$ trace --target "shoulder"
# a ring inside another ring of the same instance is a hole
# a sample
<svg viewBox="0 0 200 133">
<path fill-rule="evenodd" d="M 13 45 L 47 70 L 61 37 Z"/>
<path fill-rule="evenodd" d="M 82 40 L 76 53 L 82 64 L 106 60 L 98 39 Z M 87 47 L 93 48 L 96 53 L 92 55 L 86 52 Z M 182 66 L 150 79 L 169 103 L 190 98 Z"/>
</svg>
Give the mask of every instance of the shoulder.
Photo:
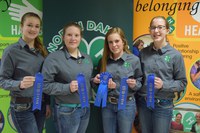
<svg viewBox="0 0 200 133">
<path fill-rule="evenodd" d="M 4 49 L 4 54 L 13 54 L 19 51 L 16 49 L 20 49 L 20 44 L 17 42 L 8 46 Z"/>
<path fill-rule="evenodd" d="M 138 56 L 134 55 L 135 54 L 130 54 L 124 53 L 124 55 L 122 57 L 124 60 L 125 61 L 137 62 L 140 61 Z"/>
<path fill-rule="evenodd" d="M 91 58 L 88 54 L 81 52 L 81 55 L 85 57 L 86 58 L 91 59 Z"/>
<path fill-rule="evenodd" d="M 46 58 L 45 57 L 45 62 L 50 62 L 54 61 L 58 62 L 61 58 L 65 56 L 64 54 L 65 53 L 60 50 L 57 51 L 53 52 L 48 54 Z"/>
</svg>

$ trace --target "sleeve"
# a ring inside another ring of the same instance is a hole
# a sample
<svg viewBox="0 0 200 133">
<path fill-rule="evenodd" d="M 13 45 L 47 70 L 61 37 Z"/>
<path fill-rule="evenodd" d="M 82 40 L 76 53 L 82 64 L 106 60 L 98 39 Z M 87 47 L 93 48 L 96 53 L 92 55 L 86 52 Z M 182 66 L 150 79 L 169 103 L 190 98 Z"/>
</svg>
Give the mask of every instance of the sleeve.
<svg viewBox="0 0 200 133">
<path fill-rule="evenodd" d="M 44 93 L 43 92 L 44 101 L 45 105 L 50 105 L 50 95 L 48 95 Z"/>
<path fill-rule="evenodd" d="M 69 87 L 69 84 L 66 84 L 55 81 L 55 79 L 57 75 L 59 72 L 59 68 L 58 63 L 54 57 L 50 56 L 49 56 L 45 59 L 42 69 L 42 73 L 44 77 L 44 85 L 43 92 L 50 95 L 66 95 L 71 94 Z"/>
<path fill-rule="evenodd" d="M 177 91 L 179 92 L 185 89 L 187 85 L 187 81 L 185 69 L 185 66 L 183 58 L 180 54 L 179 56 L 176 56 L 174 61 L 173 64 L 173 76 L 171 80 L 167 81 L 166 80 L 163 84 L 163 86 L 162 90 L 165 91 L 170 91 L 174 92 Z"/>
<path fill-rule="evenodd" d="M 137 56 L 139 56 L 139 52 L 138 48 L 137 48 L 134 46 L 133 45 L 132 53 Z"/>
<path fill-rule="evenodd" d="M 101 62 L 101 58 L 98 63 L 96 71 L 93 71 L 92 77 L 94 77 L 90 79 L 92 80 L 90 82 L 92 88 L 97 88 L 99 84 L 95 84 L 93 81 L 93 78 L 98 74 L 100 73 Z"/>
<path fill-rule="evenodd" d="M 196 132 L 195 129 L 195 125 L 196 123 L 192 125 L 191 132 Z"/>
<path fill-rule="evenodd" d="M 193 65 L 191 69 L 190 74 L 196 74 L 197 72 L 197 71 L 194 65 Z"/>
<path fill-rule="evenodd" d="M 12 78 L 14 74 L 15 65 L 13 59 L 12 60 L 12 56 L 9 51 L 10 50 L 6 50 L 5 48 L 5 50 L 2 57 L 1 61 L 0 76 L 0 85 L 3 89 L 13 91 L 21 91 L 19 87 L 21 81 L 15 80 Z"/>
<path fill-rule="evenodd" d="M 133 89 L 133 90 L 138 91 L 142 86 L 142 82 L 141 84 L 142 80 L 143 72 L 142 74 L 141 64 L 139 59 L 138 57 L 136 63 L 133 63 L 132 65 L 134 72 L 135 73 L 133 77 L 136 81 L 136 85 Z"/>
</svg>

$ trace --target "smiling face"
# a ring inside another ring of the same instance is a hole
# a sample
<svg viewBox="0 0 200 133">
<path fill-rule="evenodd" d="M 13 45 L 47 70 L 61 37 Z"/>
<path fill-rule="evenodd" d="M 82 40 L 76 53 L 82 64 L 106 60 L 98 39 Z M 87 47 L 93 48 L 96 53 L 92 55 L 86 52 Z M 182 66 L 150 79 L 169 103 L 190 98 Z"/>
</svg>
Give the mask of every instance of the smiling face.
<svg viewBox="0 0 200 133">
<path fill-rule="evenodd" d="M 177 114 L 175 120 L 177 123 L 181 123 L 182 115 L 181 114 Z"/>
<path fill-rule="evenodd" d="M 117 33 L 112 33 L 114 34 L 110 34 L 107 39 L 109 47 L 110 50 L 112 54 L 114 59 L 121 57 L 122 53 L 123 55 L 124 43 L 121 38 L 119 34 Z"/>
<path fill-rule="evenodd" d="M 169 28 L 166 24 L 166 20 L 164 18 L 160 17 L 156 18 L 154 18 L 151 22 L 150 29 L 149 27 L 150 34 L 154 42 L 160 44 L 158 43 L 163 44 L 161 43 L 166 42 L 166 35 L 168 34 L 169 30 Z"/>
<path fill-rule="evenodd" d="M 74 26 L 70 26 L 66 28 L 65 31 L 64 35 L 63 36 L 63 40 L 68 50 L 73 50 L 77 49 L 81 41 L 81 32 L 79 28 Z"/>
<path fill-rule="evenodd" d="M 27 16 L 24 20 L 21 25 L 21 29 L 23 41 L 24 40 L 27 42 L 35 41 L 33 40 L 39 35 L 41 22 L 39 18 L 32 16 Z"/>
</svg>

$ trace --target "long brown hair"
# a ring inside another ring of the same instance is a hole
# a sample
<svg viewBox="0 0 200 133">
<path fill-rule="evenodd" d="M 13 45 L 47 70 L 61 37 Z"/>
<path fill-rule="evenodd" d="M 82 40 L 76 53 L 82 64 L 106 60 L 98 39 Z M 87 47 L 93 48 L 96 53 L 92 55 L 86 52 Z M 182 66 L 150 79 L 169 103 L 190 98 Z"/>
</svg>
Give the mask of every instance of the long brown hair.
<svg viewBox="0 0 200 133">
<path fill-rule="evenodd" d="M 125 39 L 125 35 L 122 29 L 118 27 L 114 27 L 114 28 L 109 29 L 107 33 L 106 34 L 104 43 L 104 47 L 103 56 L 101 60 L 101 67 L 100 72 L 105 72 L 106 70 L 107 61 L 108 57 L 112 54 L 109 48 L 108 43 L 108 36 L 114 33 L 115 33 L 119 34 L 124 44 L 124 46 L 123 51 L 129 54 L 131 54 L 131 53 L 128 47 L 129 47 L 128 44 L 128 42 L 126 38 Z"/>
<path fill-rule="evenodd" d="M 47 52 L 45 48 L 44 47 L 44 46 L 41 41 L 38 35 L 35 39 L 34 43 L 34 47 L 41 52 L 41 53 L 45 58 L 47 56 Z M 28 12 L 24 14 L 21 19 L 21 26 L 23 26 L 26 19 L 30 17 L 34 17 L 39 19 L 40 21 L 40 25 L 42 25 L 42 21 L 38 14 L 37 14 L 33 12 Z"/>
</svg>

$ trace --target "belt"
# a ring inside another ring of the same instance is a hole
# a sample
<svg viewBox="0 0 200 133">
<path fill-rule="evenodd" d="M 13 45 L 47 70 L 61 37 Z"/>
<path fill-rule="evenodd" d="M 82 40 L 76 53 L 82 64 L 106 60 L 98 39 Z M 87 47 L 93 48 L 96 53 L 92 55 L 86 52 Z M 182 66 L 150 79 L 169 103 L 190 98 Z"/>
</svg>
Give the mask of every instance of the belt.
<svg viewBox="0 0 200 133">
<path fill-rule="evenodd" d="M 108 96 L 108 98 L 107 98 L 109 103 L 114 104 L 118 104 L 118 98 L 113 96 Z M 127 96 L 127 101 L 129 101 L 133 99 L 133 96 Z"/>
<path fill-rule="evenodd" d="M 56 105 L 64 107 L 73 107 L 71 108 L 81 107 L 81 104 L 62 104 L 64 103 L 57 104 L 56 102 Z"/>
<path fill-rule="evenodd" d="M 173 101 L 174 100 L 168 99 L 164 99 L 154 98 L 154 103 L 158 104 L 161 103 Z M 147 97 L 145 97 L 145 101 L 147 101 Z"/>
<path fill-rule="evenodd" d="M 169 102 L 174 100 L 168 99 L 162 99 L 154 98 L 154 103 L 158 103 L 156 104 L 160 103 Z"/>
<path fill-rule="evenodd" d="M 32 98 L 28 97 L 11 97 L 11 102 L 18 104 L 32 103 Z"/>
</svg>

